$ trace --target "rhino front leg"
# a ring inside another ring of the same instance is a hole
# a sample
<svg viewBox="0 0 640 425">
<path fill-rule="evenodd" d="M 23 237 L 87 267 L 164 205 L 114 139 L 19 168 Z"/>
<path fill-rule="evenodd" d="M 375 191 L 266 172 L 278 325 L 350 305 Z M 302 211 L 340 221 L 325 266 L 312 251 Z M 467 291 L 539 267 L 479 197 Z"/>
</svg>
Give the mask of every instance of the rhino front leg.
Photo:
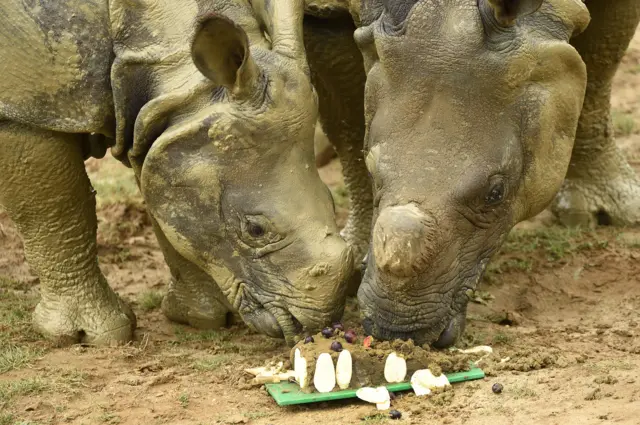
<svg viewBox="0 0 640 425">
<path fill-rule="evenodd" d="M 574 226 L 593 226 L 598 224 L 625 225 L 640 225 L 640 179 L 628 163 L 614 141 L 611 117 L 610 104 L 612 80 L 640 20 L 640 3 L 636 0 L 620 0 L 613 2 L 605 0 L 586 0 L 592 19 L 586 31 L 572 41 L 586 63 L 588 76 L 587 89 L 583 109 L 578 126 L 575 144 L 566 180 L 551 209 L 563 224 Z"/>
<path fill-rule="evenodd" d="M 38 331 L 61 344 L 82 342 L 96 344 L 130 341 L 137 323 L 131 310 L 108 285 L 98 265 L 96 242 L 97 219 L 95 209 L 95 193 L 85 172 L 82 151 L 82 136 L 43 131 L 12 123 L 0 123 L 0 202 L 14 221 L 24 240 L 26 258 L 40 279 L 41 299 L 33 315 L 34 325 Z"/>
<path fill-rule="evenodd" d="M 366 78 L 362 56 L 353 39 L 354 25 L 350 17 L 324 19 L 306 16 L 304 29 L 305 45 L 313 82 L 319 97 L 320 121 L 329 141 L 334 145 L 339 156 L 350 201 L 350 213 L 342 235 L 354 251 L 357 266 L 361 263 L 368 249 L 373 208 L 372 188 L 362 151 L 365 131 L 364 118 L 364 87 Z"/>
<path fill-rule="evenodd" d="M 153 218 L 151 218 L 154 230 L 171 273 L 171 279 L 165 296 L 162 303 L 162 310 L 168 319 L 178 323 L 186 324 L 199 329 L 217 329 L 232 324 L 234 318 L 224 296 L 215 281 L 197 266 L 180 255 L 171 245 Z"/>
</svg>

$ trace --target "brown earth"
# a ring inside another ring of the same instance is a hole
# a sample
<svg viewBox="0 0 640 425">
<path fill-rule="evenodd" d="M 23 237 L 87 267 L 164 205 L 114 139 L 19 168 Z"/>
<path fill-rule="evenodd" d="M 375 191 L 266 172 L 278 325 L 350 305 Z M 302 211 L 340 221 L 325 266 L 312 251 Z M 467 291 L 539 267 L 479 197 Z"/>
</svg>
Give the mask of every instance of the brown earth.
<svg viewBox="0 0 640 425">
<path fill-rule="evenodd" d="M 86 164 L 98 192 L 100 263 L 112 286 L 132 304 L 140 321 L 135 343 L 119 348 L 53 347 L 34 333 L 29 324 L 30 314 L 37 299 L 38 282 L 25 262 L 21 242 L 9 218 L 0 211 L 0 424 L 344 424 L 389 422 L 370 405 L 353 401 L 280 409 L 261 388 L 248 386 L 243 367 L 260 365 L 273 358 L 286 358 L 288 349 L 279 342 L 254 334 L 243 326 L 221 331 L 197 331 L 168 322 L 157 308 L 169 274 L 153 236 L 130 172 L 110 158 Z M 400 394 L 392 406 L 403 413 L 400 423 L 485 424 L 640 424 L 640 230 L 602 229 L 593 232 L 571 231 L 550 225 L 546 214 L 516 228 L 501 253 L 494 259 L 470 310 L 467 333 L 461 345 L 491 344 L 496 354 L 482 365 L 490 376 L 486 380 L 454 385 L 454 389 L 429 399 Z M 621 146 L 640 173 L 640 31 L 616 79 L 614 100 L 615 124 Z M 334 162 L 320 171 L 330 185 L 339 205 L 345 205 L 339 165 Z M 356 307 L 352 299 L 348 305 L 345 322 L 358 330 Z M 490 386 L 498 381 L 505 387 L 502 395 L 493 394 Z M 338 219 L 345 220 L 345 210 L 341 207 Z"/>
</svg>

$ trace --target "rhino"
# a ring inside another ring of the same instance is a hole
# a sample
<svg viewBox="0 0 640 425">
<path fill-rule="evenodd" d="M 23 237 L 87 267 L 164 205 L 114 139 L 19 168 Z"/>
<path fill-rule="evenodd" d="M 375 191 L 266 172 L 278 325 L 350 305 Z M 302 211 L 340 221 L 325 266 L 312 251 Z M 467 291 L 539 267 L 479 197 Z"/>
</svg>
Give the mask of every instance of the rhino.
<svg viewBox="0 0 640 425">
<path fill-rule="evenodd" d="M 346 80 L 332 85 L 330 75 L 320 91 L 313 88 L 302 37 L 303 18 L 299 1 L 155 0 L 5 0 L 0 4 L 0 201 L 24 238 L 26 258 L 40 280 L 41 298 L 33 314 L 34 328 L 61 343 L 82 342 L 100 345 L 131 340 L 136 323 L 134 313 L 109 286 L 97 263 L 95 193 L 85 172 L 83 160 L 103 157 L 107 150 L 133 170 L 171 274 L 163 310 L 169 319 L 201 328 L 216 328 L 228 324 L 236 312 L 252 329 L 292 344 L 303 329 L 317 329 L 342 316 L 347 280 L 352 274 L 355 252 L 362 256 L 368 244 L 370 223 L 357 218 L 372 216 L 370 185 L 361 151 L 364 132 L 364 64 L 356 46 L 351 45 L 353 61 L 363 75 L 353 97 L 360 99 L 353 113 L 335 125 L 324 125 L 354 180 L 363 183 L 360 212 L 357 205 L 342 237 L 335 223 L 330 190 L 322 182 L 314 165 L 313 139 L 320 108 L 329 121 L 341 109 L 334 93 Z"/>
<path fill-rule="evenodd" d="M 403 338 L 440 347 L 451 346 L 463 332 L 469 291 L 475 290 L 488 262 L 515 224 L 532 217 L 549 206 L 560 222 L 570 226 L 640 225 L 640 180 L 614 142 L 610 109 L 611 81 L 640 21 L 640 2 L 633 0 L 373 0 L 363 2 L 359 11 L 360 24 L 353 38 L 362 51 L 367 74 L 365 92 L 365 160 L 373 182 L 374 200 L 373 226 L 365 274 L 357 294 L 366 332 L 382 339 Z"/>
</svg>

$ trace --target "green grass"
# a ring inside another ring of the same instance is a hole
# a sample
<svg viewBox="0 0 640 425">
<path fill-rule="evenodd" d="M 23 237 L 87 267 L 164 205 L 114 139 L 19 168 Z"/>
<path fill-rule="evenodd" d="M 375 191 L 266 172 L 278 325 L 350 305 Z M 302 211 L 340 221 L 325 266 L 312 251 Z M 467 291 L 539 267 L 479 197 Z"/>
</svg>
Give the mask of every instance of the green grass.
<svg viewBox="0 0 640 425">
<path fill-rule="evenodd" d="M 389 416 L 381 413 L 377 413 L 379 414 L 370 415 L 363 417 L 362 422 L 368 424 L 381 423 L 386 422 L 390 420 Z"/>
<path fill-rule="evenodd" d="M 88 168 L 88 172 L 92 185 L 96 191 L 96 202 L 98 208 L 116 204 L 124 204 L 128 205 L 133 204 L 142 205 L 142 198 L 139 192 L 135 179 L 133 171 L 122 164 L 111 156 L 107 155 L 104 159 L 98 160 L 92 159 L 91 164 Z"/>
<path fill-rule="evenodd" d="M 638 126 L 633 116 L 629 114 L 614 110 L 612 113 L 612 118 L 615 134 L 618 136 L 629 136 L 634 133 L 638 130 Z"/>
<path fill-rule="evenodd" d="M 15 417 L 11 414 L 0 413 L 0 425 L 10 425 L 14 424 L 14 421 Z"/>
<path fill-rule="evenodd" d="M 190 398 L 188 393 L 182 393 L 179 397 L 179 401 L 182 408 L 186 408 L 188 407 Z"/>
<path fill-rule="evenodd" d="M 254 411 L 256 412 L 249 412 L 244 414 L 244 415 L 247 419 L 252 420 L 258 419 L 270 416 L 270 413 L 266 412 Z"/>
<path fill-rule="evenodd" d="M 201 371 L 211 371 L 216 370 L 221 367 L 225 365 L 231 361 L 231 356 L 221 354 L 223 355 L 216 355 L 197 360 L 192 364 L 192 368 Z"/>
<path fill-rule="evenodd" d="M 105 411 L 99 416 L 99 420 L 102 422 L 110 424 L 119 424 L 121 421 L 121 417 L 111 412 Z"/>
<path fill-rule="evenodd" d="M 9 343 L 0 343 L 0 374 L 3 373 L 30 365 L 32 361 L 36 359 L 43 354 L 44 350 L 24 346 L 20 346 Z"/>
<path fill-rule="evenodd" d="M 341 185 L 331 190 L 334 201 L 336 208 L 341 208 L 348 209 L 350 204 L 348 194 L 346 187 Z"/>
<path fill-rule="evenodd" d="M 513 341 L 514 337 L 510 335 L 501 332 L 495 333 L 492 338 L 492 343 L 495 345 L 509 345 Z"/>
<path fill-rule="evenodd" d="M 154 290 L 148 290 L 140 294 L 138 298 L 138 302 L 141 308 L 145 311 L 151 311 L 159 308 L 160 307 L 164 296 L 162 292 Z"/>
<path fill-rule="evenodd" d="M 26 378 L 24 379 L 0 382 L 0 404 L 7 403 L 15 397 L 24 396 L 42 393 L 50 388 L 50 383 L 40 378 Z"/>
<path fill-rule="evenodd" d="M 537 230 L 516 230 L 511 232 L 499 254 L 512 254 L 529 253 L 540 251 L 545 254 L 547 260 L 552 262 L 581 251 L 607 248 L 608 240 L 599 239 L 597 233 L 576 228 L 551 227 Z M 493 271 L 512 268 L 522 271 L 530 271 L 533 265 L 530 259 L 506 259 L 491 266 Z"/>
<path fill-rule="evenodd" d="M 174 330 L 176 338 L 178 343 L 199 342 L 219 342 L 228 341 L 231 337 L 230 332 L 222 332 L 214 330 L 186 331 L 186 328 L 176 326 Z"/>
<path fill-rule="evenodd" d="M 0 275 L 0 286 L 3 290 L 0 293 L 0 352 L 7 346 L 27 342 L 31 342 L 43 339 L 34 330 L 31 323 L 31 318 L 32 312 L 38 301 L 37 295 L 25 291 L 24 284 Z"/>
</svg>

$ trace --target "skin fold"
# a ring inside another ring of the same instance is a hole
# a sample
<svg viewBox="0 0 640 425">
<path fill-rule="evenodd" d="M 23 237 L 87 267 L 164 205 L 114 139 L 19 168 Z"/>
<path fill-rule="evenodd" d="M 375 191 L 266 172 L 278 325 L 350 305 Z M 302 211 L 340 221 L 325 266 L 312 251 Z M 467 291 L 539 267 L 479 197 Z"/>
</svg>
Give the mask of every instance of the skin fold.
<svg viewBox="0 0 640 425">
<path fill-rule="evenodd" d="M 99 268 L 96 253 L 95 195 L 82 164 L 88 156 L 101 157 L 110 146 L 113 155 L 133 168 L 173 279 L 162 305 L 166 316 L 176 321 L 209 328 L 225 325 L 232 313 L 238 313 L 248 325 L 267 335 L 286 338 L 290 344 L 302 329 L 317 329 L 341 317 L 347 280 L 353 268 L 353 253 L 338 233 L 330 194 L 314 168 L 313 137 L 318 115 L 318 97 L 311 84 L 303 43 L 301 2 L 283 1 L 252 4 L 240 1 L 122 2 L 118 0 L 72 0 L 28 6 L 18 0 L 9 0 L 0 4 L 0 54 L 3 58 L 0 87 L 0 200 L 24 237 L 26 257 L 40 279 L 42 298 L 34 314 L 34 324 L 42 333 L 61 342 L 113 343 L 131 339 L 136 317 L 108 285 Z"/>
</svg>

